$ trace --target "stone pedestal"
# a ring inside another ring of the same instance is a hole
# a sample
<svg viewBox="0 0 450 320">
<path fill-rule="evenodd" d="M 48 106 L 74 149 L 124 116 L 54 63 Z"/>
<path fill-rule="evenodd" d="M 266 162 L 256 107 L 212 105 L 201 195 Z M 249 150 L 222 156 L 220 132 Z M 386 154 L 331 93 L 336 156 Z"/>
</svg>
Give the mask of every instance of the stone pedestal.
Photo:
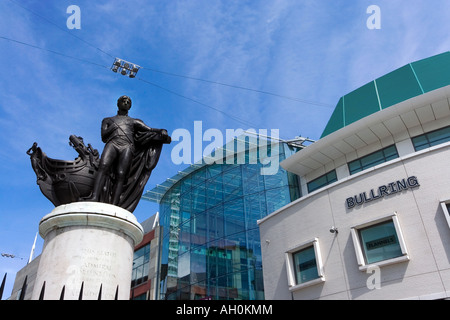
<svg viewBox="0 0 450 320">
<path fill-rule="evenodd" d="M 38 300 L 45 280 L 44 300 L 59 299 L 64 286 L 64 300 L 78 299 L 83 285 L 82 300 L 97 300 L 101 286 L 101 300 L 113 300 L 117 294 L 118 300 L 128 300 L 130 296 L 131 275 L 134 249 L 135 245 L 141 242 L 143 237 L 143 229 L 132 213 L 117 206 L 95 202 L 78 202 L 56 207 L 51 213 L 41 219 L 38 231 L 44 240 L 44 244 L 31 300 Z"/>
</svg>

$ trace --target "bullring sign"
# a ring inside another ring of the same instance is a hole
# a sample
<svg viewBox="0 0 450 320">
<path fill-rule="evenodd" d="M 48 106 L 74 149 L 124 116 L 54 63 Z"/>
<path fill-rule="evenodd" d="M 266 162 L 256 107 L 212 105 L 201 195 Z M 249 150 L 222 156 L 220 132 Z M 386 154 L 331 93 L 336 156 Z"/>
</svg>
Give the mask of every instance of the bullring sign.
<svg viewBox="0 0 450 320">
<path fill-rule="evenodd" d="M 358 195 L 353 196 L 346 199 L 346 205 L 347 209 L 350 209 L 368 202 L 385 197 L 386 196 L 400 192 L 404 190 L 412 189 L 420 186 L 417 177 L 412 176 L 405 179 L 399 180 L 380 186 L 376 189 L 372 189 L 368 192 L 363 192 Z"/>
</svg>

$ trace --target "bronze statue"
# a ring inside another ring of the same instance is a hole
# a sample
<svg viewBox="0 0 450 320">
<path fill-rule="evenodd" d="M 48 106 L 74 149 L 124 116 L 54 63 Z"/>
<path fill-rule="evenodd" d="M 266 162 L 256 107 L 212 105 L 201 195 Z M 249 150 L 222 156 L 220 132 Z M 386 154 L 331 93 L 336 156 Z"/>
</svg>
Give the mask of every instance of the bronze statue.
<svg viewBox="0 0 450 320">
<path fill-rule="evenodd" d="M 85 147 L 81 137 L 71 136 L 71 144 L 81 156 L 73 162 L 50 159 L 38 148 L 36 143 L 28 150 L 33 168 L 37 176 L 37 181 L 43 194 L 56 206 L 62 204 L 80 201 L 97 201 L 116 205 L 133 212 L 137 205 L 152 171 L 156 166 L 159 159 L 163 144 L 171 144 L 171 139 L 166 130 L 150 128 L 143 121 L 129 117 L 128 112 L 131 107 L 131 98 L 122 95 L 117 101 L 118 111 L 116 116 L 103 119 L 101 127 L 101 136 L 105 146 L 100 159 L 97 151 L 90 146 Z"/>
<path fill-rule="evenodd" d="M 33 145 L 27 152 L 30 157 L 32 167 L 37 177 L 37 182 L 42 193 L 56 206 L 63 204 L 80 201 L 78 200 L 91 194 L 99 159 L 99 154 L 97 150 L 92 148 L 90 144 L 86 147 L 81 137 L 71 135 L 69 144 L 78 152 L 79 156 L 73 161 L 58 160 L 50 158 L 38 147 L 36 141 Z"/>
</svg>

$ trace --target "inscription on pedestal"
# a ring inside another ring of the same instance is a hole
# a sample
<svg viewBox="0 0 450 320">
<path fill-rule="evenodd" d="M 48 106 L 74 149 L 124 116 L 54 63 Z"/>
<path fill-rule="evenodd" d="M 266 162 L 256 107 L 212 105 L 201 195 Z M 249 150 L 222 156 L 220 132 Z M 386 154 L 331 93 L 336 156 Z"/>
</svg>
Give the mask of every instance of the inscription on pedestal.
<svg viewBox="0 0 450 320">
<path fill-rule="evenodd" d="M 39 231 L 44 240 L 44 246 L 35 281 L 36 285 L 33 290 L 32 299 L 36 300 L 40 298 L 43 285 L 46 283 L 44 300 L 60 299 L 64 288 L 64 300 L 77 300 L 82 292 L 82 300 L 98 300 L 101 287 L 101 300 L 128 300 L 130 295 L 131 276 L 134 245 L 142 240 L 143 233 L 142 228 L 131 213 L 119 207 L 95 202 L 78 202 L 57 207 L 40 221 Z"/>
<path fill-rule="evenodd" d="M 83 248 L 80 252 L 79 260 L 80 264 L 78 265 L 72 265 L 68 267 L 67 272 L 69 274 L 68 283 L 69 284 L 72 296 L 78 296 L 81 287 L 81 283 L 84 282 L 83 296 L 87 298 L 94 298 L 98 296 L 100 285 L 102 285 L 102 296 L 106 299 L 114 299 L 115 288 L 108 284 L 117 283 L 116 275 L 117 253 L 114 251 L 106 251 L 88 248 Z M 99 287 L 95 287 L 91 284 L 97 284 Z M 109 285 L 109 288 L 105 287 Z"/>
</svg>

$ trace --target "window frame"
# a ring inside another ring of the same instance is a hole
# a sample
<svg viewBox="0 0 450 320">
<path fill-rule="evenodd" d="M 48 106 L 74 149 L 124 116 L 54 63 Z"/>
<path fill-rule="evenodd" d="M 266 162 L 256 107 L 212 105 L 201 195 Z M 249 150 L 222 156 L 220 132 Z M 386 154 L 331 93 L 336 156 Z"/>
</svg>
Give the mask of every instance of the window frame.
<svg viewBox="0 0 450 320">
<path fill-rule="evenodd" d="M 351 234 L 354 246 L 357 261 L 360 271 L 364 271 L 375 266 L 380 267 L 410 260 L 408 252 L 406 245 L 396 212 L 394 212 L 383 217 L 361 224 L 351 227 Z M 392 221 L 395 229 L 402 255 L 397 257 L 391 258 L 384 260 L 371 263 L 366 262 L 365 254 L 360 234 L 360 230 L 375 226 L 388 221 Z"/>
<path fill-rule="evenodd" d="M 434 146 L 442 144 L 450 141 L 450 135 L 449 133 L 448 138 L 440 139 L 430 139 L 430 136 L 441 131 L 443 132 L 446 130 L 450 130 L 450 126 L 446 126 L 441 128 L 424 133 L 411 138 L 411 140 L 413 147 L 416 152 L 430 148 Z M 417 141 L 419 139 L 425 139 L 427 143 L 423 143 L 423 142 L 419 144 Z"/>
<path fill-rule="evenodd" d="M 325 277 L 323 264 L 320 251 L 320 246 L 318 237 L 313 239 L 305 242 L 295 246 L 291 248 L 285 252 L 286 265 L 288 284 L 290 291 L 294 291 L 321 283 L 325 281 Z M 300 283 L 297 283 L 296 278 L 295 272 L 294 255 L 299 252 L 308 248 L 313 246 L 316 262 L 317 272 L 318 276 L 317 278 Z"/>
<path fill-rule="evenodd" d="M 308 194 L 320 189 L 337 181 L 338 181 L 337 176 L 336 170 L 334 169 L 312 180 L 307 183 L 307 188 Z M 320 179 L 324 178 L 325 176 L 326 180 L 326 183 L 319 186 L 311 190 L 310 189 L 310 185 Z M 334 178 L 330 179 L 329 175 L 334 173 Z"/>
<path fill-rule="evenodd" d="M 445 218 L 450 229 L 450 211 L 447 205 L 450 205 L 450 199 L 446 199 L 448 200 L 441 201 L 440 204 L 441 207 L 443 211 L 444 215 Z"/>
<path fill-rule="evenodd" d="M 371 168 L 386 162 L 399 158 L 399 155 L 398 150 L 396 144 L 393 144 L 388 146 L 361 157 L 358 158 L 347 163 L 348 170 L 350 175 L 353 175 Z M 379 160 L 383 160 L 381 162 L 377 161 L 373 164 L 371 164 L 375 162 L 371 161 L 373 162 L 368 166 L 363 166 L 362 162 L 363 160 L 375 155 L 375 154 L 379 153 L 383 155 L 381 156 Z M 386 150 L 393 147 L 395 149 L 396 157 L 392 158 L 388 156 L 386 156 Z M 359 162 L 359 165 L 358 172 L 351 168 L 352 164 Z"/>
<path fill-rule="evenodd" d="M 148 281 L 148 276 L 150 265 L 151 244 L 149 242 L 142 246 L 138 249 L 134 251 L 133 256 L 133 262 L 131 274 L 131 288 L 134 288 Z M 142 258 L 142 263 L 135 265 L 135 260 Z M 135 258 L 135 254 L 141 250 L 144 252 L 139 256 Z M 137 276 L 138 273 L 143 275 L 140 277 Z"/>
</svg>

